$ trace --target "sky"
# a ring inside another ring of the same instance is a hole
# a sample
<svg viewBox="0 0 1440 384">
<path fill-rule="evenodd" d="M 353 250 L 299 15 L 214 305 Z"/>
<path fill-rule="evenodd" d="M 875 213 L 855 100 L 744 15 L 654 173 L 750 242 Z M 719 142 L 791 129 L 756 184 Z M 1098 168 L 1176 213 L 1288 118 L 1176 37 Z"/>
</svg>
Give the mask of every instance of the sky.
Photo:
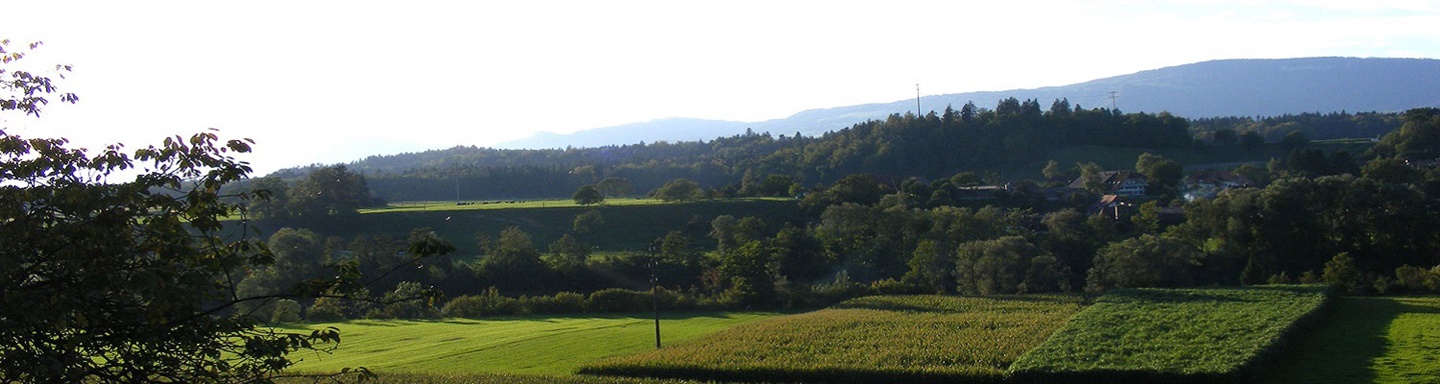
<svg viewBox="0 0 1440 384">
<path fill-rule="evenodd" d="M 913 99 L 917 82 L 925 95 L 1064 85 L 1170 66 L 1220 59 L 1332 56 L 1440 58 L 1440 0 L 1212 1 L 725 1 L 134 1 L 1 1 L 0 37 L 19 44 L 42 40 L 45 44 L 16 66 L 74 65 L 58 86 L 81 97 L 77 105 L 52 104 L 39 119 L 14 114 L 0 116 L 5 132 L 30 137 L 66 137 L 79 146 L 97 149 L 116 141 L 132 148 L 158 143 L 162 138 L 216 128 L 224 138 L 254 138 L 256 152 L 245 157 L 260 175 L 285 167 L 349 162 L 369 156 L 473 145 L 490 146 L 544 131 L 559 133 L 674 117 L 754 122 L 786 117 L 801 110 Z"/>
</svg>

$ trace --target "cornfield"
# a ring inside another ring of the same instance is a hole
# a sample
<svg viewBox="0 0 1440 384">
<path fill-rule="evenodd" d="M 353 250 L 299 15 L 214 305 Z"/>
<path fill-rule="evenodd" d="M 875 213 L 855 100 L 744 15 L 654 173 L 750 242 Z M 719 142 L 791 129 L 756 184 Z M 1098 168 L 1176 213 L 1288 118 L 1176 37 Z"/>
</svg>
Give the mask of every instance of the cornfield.
<svg viewBox="0 0 1440 384">
<path fill-rule="evenodd" d="M 1029 296 L 965 297 L 933 296 L 880 296 L 852 299 L 829 309 L 746 324 L 655 351 L 603 360 L 581 366 L 579 373 L 586 374 L 752 381 L 894 382 L 941 381 L 969 381 L 982 382 L 1002 380 L 1009 365 L 1026 352 L 1041 344 L 1045 338 L 1083 308 L 1080 298 L 1072 296 Z"/>
</svg>

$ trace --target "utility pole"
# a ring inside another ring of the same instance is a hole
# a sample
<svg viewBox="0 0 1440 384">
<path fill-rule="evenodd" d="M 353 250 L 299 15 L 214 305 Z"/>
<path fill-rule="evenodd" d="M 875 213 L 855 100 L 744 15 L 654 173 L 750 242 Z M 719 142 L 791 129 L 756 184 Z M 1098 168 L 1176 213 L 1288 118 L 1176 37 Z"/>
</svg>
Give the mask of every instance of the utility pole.
<svg viewBox="0 0 1440 384">
<path fill-rule="evenodd" d="M 459 183 L 460 169 L 458 166 L 452 166 L 452 177 L 454 185 L 455 199 L 456 203 L 460 201 L 460 187 Z"/>
<path fill-rule="evenodd" d="M 652 299 L 652 308 L 654 313 L 655 335 L 655 345 L 656 349 L 661 349 L 660 318 L 658 308 L 658 278 L 656 274 L 656 270 L 658 263 L 658 258 L 655 252 L 655 248 L 652 244 L 650 248 L 651 259 L 650 264 L 651 279 L 652 287 L 651 293 Z"/>
<path fill-rule="evenodd" d="M 1109 97 L 1112 101 L 1112 111 L 1117 109 L 1117 105 L 1116 101 L 1117 97 L 1117 92 L 1115 91 L 1108 91 Z"/>
</svg>

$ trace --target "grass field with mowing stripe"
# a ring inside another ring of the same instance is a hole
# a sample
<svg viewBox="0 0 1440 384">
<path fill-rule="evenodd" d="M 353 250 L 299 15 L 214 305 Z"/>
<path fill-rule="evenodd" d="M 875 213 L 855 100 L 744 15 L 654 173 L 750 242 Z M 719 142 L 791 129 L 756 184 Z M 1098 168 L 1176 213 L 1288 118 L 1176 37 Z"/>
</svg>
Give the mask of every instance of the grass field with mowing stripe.
<svg viewBox="0 0 1440 384">
<path fill-rule="evenodd" d="M 452 373 L 425 374 L 420 373 L 383 373 L 372 379 L 361 382 L 368 384 L 701 384 L 716 384 L 709 382 L 678 380 L 644 379 L 589 376 L 566 376 L 522 375 L 498 373 L 487 374 L 483 373 L 462 374 Z M 278 380 L 281 384 L 316 384 L 313 378 L 297 378 Z"/>
<path fill-rule="evenodd" d="M 360 320 L 341 323 L 307 324 L 304 328 L 315 329 L 334 326 L 340 329 L 343 342 L 333 354 L 300 353 L 291 356 L 303 360 L 291 369 L 298 372 L 336 372 L 345 367 L 365 367 L 376 373 L 470 374 L 481 373 L 499 373 L 545 375 L 569 375 L 581 363 L 608 356 L 654 349 L 654 322 L 647 314 L 607 315 L 596 314 L 547 317 L 518 317 L 481 320 L 453 319 L 432 321 Z M 662 342 L 672 343 L 779 314 L 765 312 L 711 313 L 662 314 Z"/>
<path fill-rule="evenodd" d="M 1262 382 L 1280 384 L 1297 383 L 1440 383 L 1440 296 L 1420 297 L 1348 297 L 1336 299 L 1333 312 L 1316 331 L 1299 340 L 1276 369 L 1270 372 Z"/>
</svg>

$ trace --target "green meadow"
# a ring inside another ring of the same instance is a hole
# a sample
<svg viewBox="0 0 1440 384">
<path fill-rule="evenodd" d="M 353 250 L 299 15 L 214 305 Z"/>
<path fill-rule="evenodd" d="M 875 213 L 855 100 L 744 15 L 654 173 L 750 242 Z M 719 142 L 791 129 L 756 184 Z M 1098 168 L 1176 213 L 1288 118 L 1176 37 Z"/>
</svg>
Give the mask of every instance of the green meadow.
<svg viewBox="0 0 1440 384">
<path fill-rule="evenodd" d="M 429 321 L 392 320 L 310 324 L 305 328 L 339 327 L 345 342 L 332 354 L 305 354 L 291 373 L 335 372 L 344 367 L 366 367 L 379 375 L 378 383 L 438 383 L 680 384 L 716 380 L 869 383 L 904 382 L 1107 382 L 1440 383 L 1440 297 L 1327 297 L 1321 286 L 1236 288 L 1120 290 L 1106 295 L 1087 306 L 1076 296 L 1032 295 L 984 297 L 930 296 L 875 296 L 853 299 L 824 310 L 790 315 L 762 312 L 662 314 L 663 350 L 654 350 L 653 319 L 646 314 L 509 317 L 481 320 L 453 319 Z"/>
<path fill-rule="evenodd" d="M 1229 382 L 1249 379 L 1280 353 L 1293 336 L 1306 330 L 1320 318 L 1327 302 L 1327 288 L 1319 286 L 1258 286 L 1254 287 L 1194 289 L 1131 289 L 1111 292 L 1072 319 L 1047 341 L 1018 360 L 1010 369 L 1012 374 L 1025 380 L 1042 381 L 1131 382 Z"/>
<path fill-rule="evenodd" d="M 360 320 L 338 323 L 306 324 L 305 329 L 319 329 L 332 326 L 340 328 L 343 343 L 331 354 L 313 353 L 294 355 L 302 360 L 291 369 L 295 372 L 335 372 L 347 367 L 364 367 L 376 372 L 391 374 L 400 373 L 454 374 L 495 373 L 534 375 L 570 375 L 580 363 L 606 357 L 654 349 L 654 320 L 646 314 L 614 315 L 595 314 L 545 317 L 511 317 L 480 320 L 452 319 L 429 321 L 384 320 L 380 321 Z M 672 343 L 777 315 L 770 312 L 700 312 L 661 315 L 662 343 Z"/>
<path fill-rule="evenodd" d="M 1346 297 L 1337 299 L 1330 317 L 1313 332 L 1298 340 L 1294 348 L 1280 360 L 1278 367 L 1267 374 L 1264 382 L 1280 384 L 1297 383 L 1440 383 L 1440 297 L 1426 296 L 1422 297 Z"/>
</svg>

